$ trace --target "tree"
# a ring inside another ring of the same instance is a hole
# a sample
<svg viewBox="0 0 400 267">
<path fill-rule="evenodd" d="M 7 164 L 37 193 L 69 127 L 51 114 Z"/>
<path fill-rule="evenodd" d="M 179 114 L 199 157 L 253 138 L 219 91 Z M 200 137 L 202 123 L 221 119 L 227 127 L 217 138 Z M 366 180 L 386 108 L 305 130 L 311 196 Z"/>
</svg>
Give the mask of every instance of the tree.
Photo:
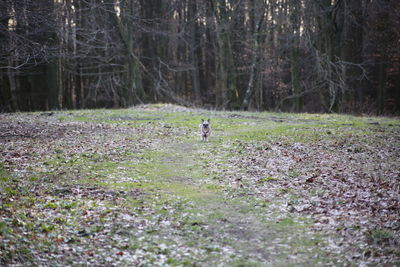
<svg viewBox="0 0 400 267">
<path fill-rule="evenodd" d="M 301 111 L 395 113 L 400 111 L 399 82 L 400 64 L 398 44 L 400 33 L 398 0 L 320 0 L 277 0 L 89 0 L 5 0 L 0 2 L 0 111 L 87 108 L 105 107 L 110 108 L 123 107 L 151 102 L 169 102 L 226 109 Z"/>
</svg>

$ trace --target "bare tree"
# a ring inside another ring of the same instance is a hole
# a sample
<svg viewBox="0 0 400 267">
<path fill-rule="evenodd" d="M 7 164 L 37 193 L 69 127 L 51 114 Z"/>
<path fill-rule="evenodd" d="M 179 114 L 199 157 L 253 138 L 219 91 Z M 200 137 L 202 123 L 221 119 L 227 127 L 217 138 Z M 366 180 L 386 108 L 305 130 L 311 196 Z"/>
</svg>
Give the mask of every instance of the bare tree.
<svg viewBox="0 0 400 267">
<path fill-rule="evenodd" d="M 70 0 L 5 0 L 0 2 L 0 109 L 4 111 L 17 110 L 61 109 L 103 107 L 121 107 L 150 102 L 173 102 L 186 105 L 201 105 L 223 109 L 303 111 L 397 113 L 400 109 L 399 84 L 400 66 L 398 44 L 400 33 L 399 6 L 395 0 L 339 0 L 303 1 L 287 0 L 272 1 L 268 0 Z"/>
</svg>

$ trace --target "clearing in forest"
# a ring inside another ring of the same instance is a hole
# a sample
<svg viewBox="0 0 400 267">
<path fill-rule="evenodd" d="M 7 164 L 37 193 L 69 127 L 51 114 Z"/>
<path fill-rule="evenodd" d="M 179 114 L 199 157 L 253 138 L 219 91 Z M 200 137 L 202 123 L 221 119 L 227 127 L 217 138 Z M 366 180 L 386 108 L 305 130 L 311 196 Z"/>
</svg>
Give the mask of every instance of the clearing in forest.
<svg viewBox="0 0 400 267">
<path fill-rule="evenodd" d="M 0 264 L 15 266 L 40 265 L 77 265 L 81 264 L 127 266 L 143 265 L 178 266 L 302 266 L 400 264 L 400 120 L 391 118 L 359 117 L 340 115 L 228 112 L 198 110 L 170 105 L 147 105 L 130 109 L 65 111 L 46 113 L 28 113 L 0 114 Z M 212 134 L 208 142 L 200 142 L 198 126 L 201 120 L 211 118 Z"/>
</svg>

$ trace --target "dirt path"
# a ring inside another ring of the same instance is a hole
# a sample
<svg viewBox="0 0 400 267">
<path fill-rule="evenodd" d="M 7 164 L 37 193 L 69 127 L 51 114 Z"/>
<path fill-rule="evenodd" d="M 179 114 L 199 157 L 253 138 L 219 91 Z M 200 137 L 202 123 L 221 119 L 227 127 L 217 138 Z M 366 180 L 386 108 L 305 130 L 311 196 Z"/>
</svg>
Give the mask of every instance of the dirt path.
<svg viewBox="0 0 400 267">
<path fill-rule="evenodd" d="M 323 258 L 325 253 L 315 247 L 314 237 L 304 232 L 306 225 L 303 221 L 294 222 L 294 217 L 287 221 L 267 216 L 271 213 L 264 214 L 263 210 L 247 198 L 240 199 L 232 198 L 226 193 L 227 185 L 214 186 L 207 175 L 207 166 L 203 152 L 208 150 L 226 153 L 218 144 L 187 141 L 188 142 L 168 145 L 161 149 L 167 155 L 159 158 L 157 164 L 162 165 L 163 173 L 159 176 L 157 182 L 169 184 L 173 183 L 178 188 L 185 188 L 185 191 L 166 190 L 176 198 L 187 197 L 187 192 L 191 192 L 190 199 L 191 207 L 189 211 L 195 218 L 191 218 L 196 224 L 201 221 L 202 229 L 202 237 L 210 241 L 208 245 L 210 252 L 216 255 L 204 260 L 203 264 L 217 265 L 227 263 L 239 266 L 255 265 L 266 266 L 285 266 L 303 264 L 323 265 L 327 263 Z M 310 256 L 310 251 L 320 253 L 313 260 Z M 206 161 L 213 162 L 212 155 Z M 199 176 L 199 170 L 203 175 Z"/>
</svg>

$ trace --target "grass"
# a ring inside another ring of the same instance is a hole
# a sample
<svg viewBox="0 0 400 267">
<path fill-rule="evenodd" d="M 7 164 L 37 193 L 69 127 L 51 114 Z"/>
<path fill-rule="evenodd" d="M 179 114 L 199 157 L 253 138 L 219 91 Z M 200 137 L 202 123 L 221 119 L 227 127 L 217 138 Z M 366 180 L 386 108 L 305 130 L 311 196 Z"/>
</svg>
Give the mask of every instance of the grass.
<svg viewBox="0 0 400 267">
<path fill-rule="evenodd" d="M 116 264 L 121 266 L 140 265 L 185 266 L 317 266 L 350 264 L 347 256 L 331 247 L 329 242 L 340 237 L 332 231 L 324 235 L 315 230 L 315 218 L 305 213 L 291 211 L 290 207 L 300 205 L 305 197 L 318 197 L 323 190 L 312 188 L 307 196 L 290 186 L 309 171 L 290 162 L 297 160 L 285 146 L 300 145 L 304 147 L 334 142 L 355 142 L 350 152 L 361 154 L 367 151 L 359 142 L 366 136 L 373 136 L 380 131 L 397 133 L 400 121 L 392 118 L 358 117 L 343 115 L 235 112 L 214 112 L 202 110 L 175 111 L 172 107 L 160 104 L 134 109 L 66 111 L 58 112 L 46 122 L 53 126 L 54 136 L 33 139 L 30 143 L 20 140 L 35 158 L 28 155 L 24 164 L 18 164 L 19 156 L 0 164 L 0 177 L 2 200 L 0 232 L 3 242 L 0 257 L 1 264 L 32 264 L 79 265 L 83 263 L 98 265 Z M 394 232 L 382 229 L 368 232 L 366 238 L 379 245 L 394 242 Z M 213 132 L 209 143 L 199 143 L 197 126 L 202 118 L 211 118 Z M 29 121 L 41 128 L 44 119 L 36 113 L 26 114 L 20 113 L 5 118 L 11 126 L 15 120 Z M 274 159 L 281 156 L 279 163 L 287 161 L 292 165 L 272 172 Z M 251 160 L 245 164 L 240 166 L 239 160 Z M 10 143 L 2 143 L 3 148 L 10 147 Z M 362 144 L 377 142 L 367 139 Z M 64 134 L 57 135 L 58 126 Z M 345 227 L 335 228 L 344 231 Z"/>
</svg>

